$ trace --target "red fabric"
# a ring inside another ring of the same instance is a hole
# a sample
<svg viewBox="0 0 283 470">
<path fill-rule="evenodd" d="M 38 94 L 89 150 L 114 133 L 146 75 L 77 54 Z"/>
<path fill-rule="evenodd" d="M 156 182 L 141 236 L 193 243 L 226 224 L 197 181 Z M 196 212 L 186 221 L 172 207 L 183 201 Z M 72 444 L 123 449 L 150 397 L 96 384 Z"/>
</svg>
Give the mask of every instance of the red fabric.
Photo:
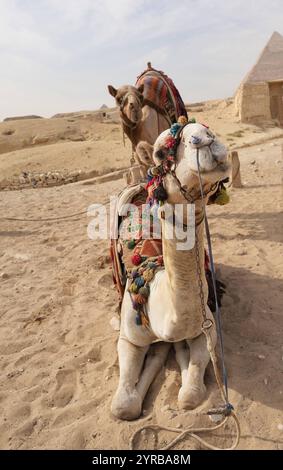
<svg viewBox="0 0 283 470">
<path fill-rule="evenodd" d="M 153 69 L 144 71 L 137 79 L 136 84 L 136 88 L 143 84 L 144 88 L 143 94 L 144 98 L 151 101 L 161 108 L 164 108 L 167 112 L 172 123 L 177 122 L 178 117 L 182 115 L 188 117 L 185 105 L 178 91 L 173 82 L 164 72 Z M 175 99 L 172 99 L 172 94 Z"/>
</svg>

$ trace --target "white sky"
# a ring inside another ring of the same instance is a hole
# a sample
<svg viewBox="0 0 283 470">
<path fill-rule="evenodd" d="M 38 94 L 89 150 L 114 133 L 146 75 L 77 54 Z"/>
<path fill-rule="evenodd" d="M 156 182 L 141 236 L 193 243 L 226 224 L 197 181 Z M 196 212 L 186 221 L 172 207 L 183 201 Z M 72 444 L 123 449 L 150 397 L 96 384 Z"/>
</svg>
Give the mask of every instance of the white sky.
<svg viewBox="0 0 283 470">
<path fill-rule="evenodd" d="M 145 69 L 147 61 L 151 61 L 153 66 L 164 71 L 173 79 L 183 98 L 187 102 L 232 96 L 241 80 L 254 63 L 274 30 L 283 33 L 283 0 L 277 0 L 67 0 L 0 0 L 0 119 L 11 115 L 34 114 L 49 116 L 58 112 L 76 111 L 86 109 L 96 109 L 104 103 L 110 106 L 115 102 L 106 89 L 109 83 L 117 87 L 123 84 L 134 84 L 137 75 Z"/>
</svg>

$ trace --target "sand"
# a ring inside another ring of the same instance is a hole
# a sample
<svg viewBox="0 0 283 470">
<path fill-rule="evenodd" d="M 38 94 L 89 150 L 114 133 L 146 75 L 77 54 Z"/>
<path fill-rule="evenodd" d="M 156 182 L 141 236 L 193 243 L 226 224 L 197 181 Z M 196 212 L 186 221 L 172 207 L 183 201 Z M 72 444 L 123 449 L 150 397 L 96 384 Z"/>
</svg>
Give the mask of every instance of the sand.
<svg viewBox="0 0 283 470">
<path fill-rule="evenodd" d="M 116 346 L 118 334 L 109 323 L 116 312 L 118 298 L 112 284 L 108 252 L 108 241 L 90 240 L 87 235 L 87 226 L 91 218 L 81 215 L 68 220 L 39 222 L 1 221 L 0 238 L 1 271 L 0 344 L 0 449 L 127 449 L 133 432 L 142 424 L 153 423 L 183 427 L 211 423 L 193 412 L 178 412 L 177 397 L 181 376 L 172 353 L 167 363 L 154 382 L 146 398 L 141 419 L 130 423 L 117 420 L 110 415 L 110 403 L 118 381 Z M 282 201 L 283 138 L 270 139 L 270 132 L 279 136 L 282 129 L 263 129 L 238 124 L 231 119 L 226 126 L 230 133 L 239 131 L 239 127 L 247 127 L 245 140 L 261 139 L 267 142 L 239 149 L 243 188 L 230 190 L 231 202 L 226 207 L 209 206 L 208 211 L 213 240 L 214 253 L 219 276 L 228 285 L 222 310 L 224 339 L 230 398 L 238 415 L 242 430 L 239 449 L 283 449 L 283 397 L 282 292 L 283 288 Z M 47 169 L 54 165 L 81 168 L 103 174 L 113 165 L 102 157 L 116 160 L 115 169 L 128 164 L 130 147 L 123 149 L 121 138 L 111 137 L 119 134 L 115 123 L 96 123 L 90 136 L 84 141 L 59 143 L 55 138 L 49 143 L 22 148 L 18 140 L 13 151 L 2 152 L 0 166 L 8 179 L 21 170 L 29 162 L 33 165 L 39 163 Z M 124 185 L 123 178 L 101 184 L 81 181 L 63 186 L 0 192 L 0 217 L 37 218 L 52 218 L 83 211 L 92 203 L 107 203 L 109 196 L 118 192 Z M 207 398 L 198 411 L 202 411 L 220 402 L 211 366 L 206 374 Z M 217 436 L 207 436 L 210 441 L 220 446 L 230 445 L 235 430 L 229 426 Z M 180 449 L 200 448 L 199 444 L 187 439 L 176 446 Z M 174 436 L 166 431 L 159 435 L 158 446 L 162 447 Z M 25 123 L 25 132 L 32 131 L 34 125 L 42 127 L 45 120 L 34 120 Z M 81 145 L 92 146 L 92 160 L 81 156 Z M 152 447 L 154 437 L 148 432 L 141 447 Z M 18 128 L 24 124 L 14 121 L 0 125 Z M 74 146 L 71 160 L 63 153 L 69 146 Z M 56 123 L 69 117 L 52 119 L 53 130 L 58 131 Z M 234 137 L 236 145 L 243 146 L 242 137 Z M 101 141 L 92 140 L 95 133 L 101 134 Z M 223 102 L 223 113 L 231 105 Z M 221 133 L 222 119 L 219 123 L 216 130 Z"/>
</svg>

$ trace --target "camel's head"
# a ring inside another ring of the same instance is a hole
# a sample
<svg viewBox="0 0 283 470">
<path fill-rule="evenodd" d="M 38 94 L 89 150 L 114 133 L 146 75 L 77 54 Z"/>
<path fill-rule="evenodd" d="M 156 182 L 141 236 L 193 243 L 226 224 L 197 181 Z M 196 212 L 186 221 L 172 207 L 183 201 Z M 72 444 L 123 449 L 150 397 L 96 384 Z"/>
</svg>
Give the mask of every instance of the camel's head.
<svg viewBox="0 0 283 470">
<path fill-rule="evenodd" d="M 143 96 L 143 92 L 144 86 L 142 85 L 137 88 L 133 86 L 127 85 L 121 87 L 117 89 L 110 85 L 108 85 L 108 90 L 111 95 L 115 98 L 117 106 L 119 107 L 121 117 L 124 123 L 130 127 L 138 124 L 141 120 L 142 116 Z"/>
<path fill-rule="evenodd" d="M 181 137 L 176 156 L 176 175 L 183 187 L 190 191 L 199 188 L 199 184 L 197 158 L 197 152 L 198 152 L 201 177 L 205 190 L 216 183 L 224 179 L 229 175 L 230 167 L 228 163 L 227 152 L 226 148 L 214 135 L 206 126 L 196 123 L 191 123 L 184 127 L 181 133 Z M 155 164 L 159 165 L 167 158 L 169 151 L 166 145 L 166 141 L 168 141 L 169 129 L 160 134 L 155 143 L 153 149 L 153 159 Z M 164 183 L 171 200 L 178 198 L 179 189 L 174 178 L 169 176 Z"/>
</svg>

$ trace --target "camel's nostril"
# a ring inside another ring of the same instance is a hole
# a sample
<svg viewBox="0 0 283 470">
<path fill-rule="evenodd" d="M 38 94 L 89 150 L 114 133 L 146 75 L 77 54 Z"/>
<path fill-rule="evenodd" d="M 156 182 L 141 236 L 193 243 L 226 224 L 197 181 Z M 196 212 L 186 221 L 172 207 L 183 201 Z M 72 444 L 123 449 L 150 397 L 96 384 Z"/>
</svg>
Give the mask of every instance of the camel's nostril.
<svg viewBox="0 0 283 470">
<path fill-rule="evenodd" d="M 191 138 L 191 142 L 193 145 L 197 145 L 200 144 L 201 140 L 200 138 L 196 136 L 192 136 Z"/>
</svg>

